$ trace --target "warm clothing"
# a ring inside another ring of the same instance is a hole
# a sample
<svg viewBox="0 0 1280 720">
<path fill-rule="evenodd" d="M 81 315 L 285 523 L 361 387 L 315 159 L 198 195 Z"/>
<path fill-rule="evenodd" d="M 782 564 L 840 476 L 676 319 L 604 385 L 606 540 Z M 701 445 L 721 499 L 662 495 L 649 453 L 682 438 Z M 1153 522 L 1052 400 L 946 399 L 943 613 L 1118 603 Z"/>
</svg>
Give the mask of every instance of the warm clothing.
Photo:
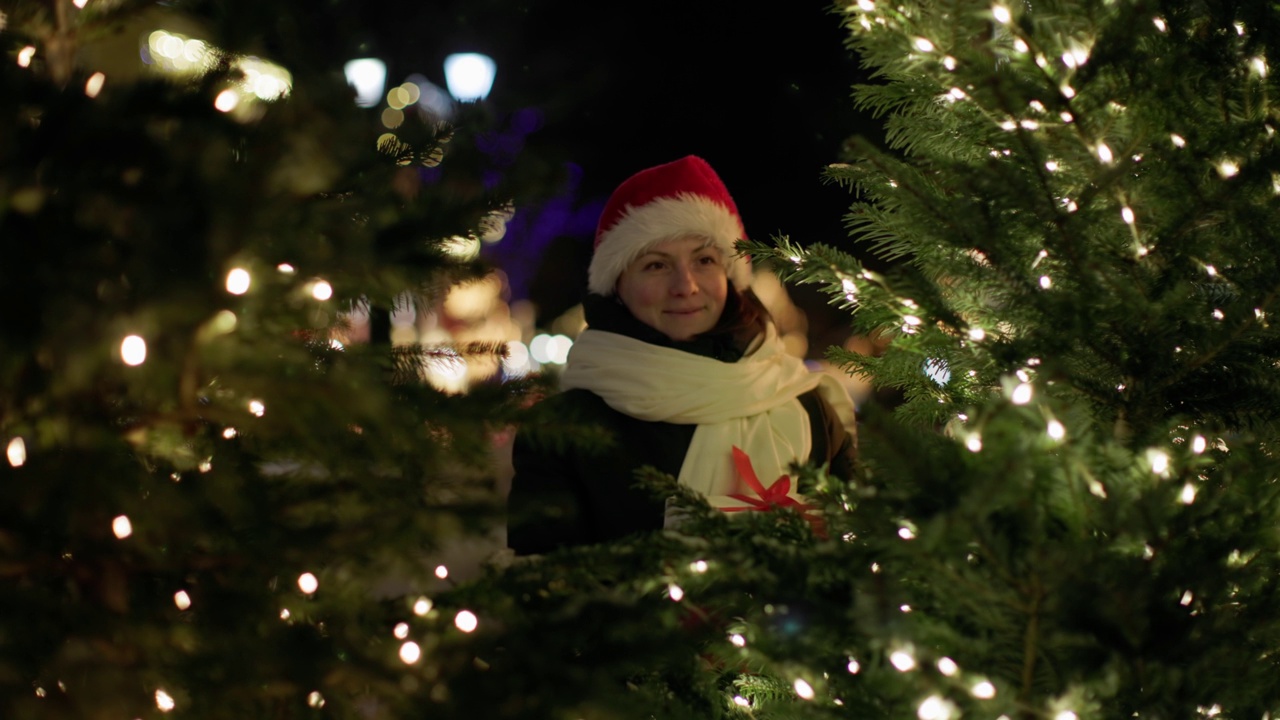
<svg viewBox="0 0 1280 720">
<path fill-rule="evenodd" d="M 544 411 L 606 429 L 616 441 L 598 453 L 537 447 L 522 433 L 517 434 L 513 459 L 515 471 L 509 503 L 511 519 L 507 544 L 518 554 L 542 553 L 560 546 L 600 542 L 663 527 L 664 502 L 633 486 L 637 469 L 649 465 L 707 496 L 714 506 L 741 505 L 725 496 L 740 491 L 729 453 L 734 445 L 746 451 L 762 481 L 769 484 L 798 459 L 829 463 L 833 474 L 848 476 L 853 464 L 852 405 L 834 381 L 808 371 L 799 360 L 784 354 L 772 331 L 744 353 L 728 338 L 709 335 L 687 342 L 675 342 L 637 321 L 613 299 L 591 296 L 586 309 L 590 329 L 578 341 L 564 377 L 565 391 L 544 401 Z"/>
</svg>

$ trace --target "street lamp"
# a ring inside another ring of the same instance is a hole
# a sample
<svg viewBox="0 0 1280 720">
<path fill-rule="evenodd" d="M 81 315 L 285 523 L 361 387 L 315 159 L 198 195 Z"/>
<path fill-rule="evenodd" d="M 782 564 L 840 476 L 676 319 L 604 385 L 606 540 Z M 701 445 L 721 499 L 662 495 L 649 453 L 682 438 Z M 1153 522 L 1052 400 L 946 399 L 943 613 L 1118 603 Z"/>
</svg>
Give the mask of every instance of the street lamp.
<svg viewBox="0 0 1280 720">
<path fill-rule="evenodd" d="M 447 87 L 451 95 L 460 102 L 466 102 L 482 100 L 487 96 L 492 86 L 496 72 L 496 63 L 489 57 L 479 53 L 459 53 L 449 55 L 444 62 Z"/>
<path fill-rule="evenodd" d="M 356 102 L 359 107 L 373 107 L 381 103 L 386 77 L 386 67 L 383 61 L 373 58 L 361 58 L 348 61 L 344 67 L 344 73 L 348 83 L 355 88 L 357 95 Z"/>
</svg>

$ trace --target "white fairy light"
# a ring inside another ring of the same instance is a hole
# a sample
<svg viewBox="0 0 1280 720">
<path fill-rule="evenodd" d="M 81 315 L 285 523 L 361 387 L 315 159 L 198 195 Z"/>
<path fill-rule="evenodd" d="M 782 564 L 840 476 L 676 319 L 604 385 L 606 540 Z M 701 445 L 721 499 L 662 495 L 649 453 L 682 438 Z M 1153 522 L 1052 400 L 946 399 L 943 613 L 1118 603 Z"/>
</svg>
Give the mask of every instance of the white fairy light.
<svg viewBox="0 0 1280 720">
<path fill-rule="evenodd" d="M 948 91 L 948 96 L 954 100 L 962 100 L 966 98 L 967 94 L 961 88 L 957 87 L 953 87 Z"/>
<path fill-rule="evenodd" d="M 1070 710 L 1064 710 L 1054 716 L 1054 720 L 1079 720 L 1078 715 L 1074 712 Z"/>
<path fill-rule="evenodd" d="M 943 62 L 944 67 L 949 71 L 954 71 L 957 66 L 957 62 L 955 58 L 949 55 L 944 57 Z"/>
<path fill-rule="evenodd" d="M 1213 317 L 1217 320 L 1225 320 L 1225 313 L 1220 309 L 1214 309 L 1212 313 L 1212 317 Z"/>
<path fill-rule="evenodd" d="M 128 335 L 122 340 L 120 348 L 120 354 L 124 363 L 131 366 L 136 366 L 141 364 L 146 361 L 147 349 L 145 339 L 138 335 Z"/>
<path fill-rule="evenodd" d="M 678 602 L 682 600 L 685 594 L 683 589 L 679 586 L 675 584 L 669 584 L 668 589 L 668 594 L 671 600 Z"/>
<path fill-rule="evenodd" d="M 1136 219 L 1133 209 L 1125 205 L 1121 210 L 1121 215 L 1124 222 L 1130 225 L 1134 224 Z"/>
<path fill-rule="evenodd" d="M 1017 124 L 1011 120 L 1006 120 L 1000 124 L 1001 129 L 1008 131 L 1012 131 L 1017 128 Z"/>
<path fill-rule="evenodd" d="M 1239 36 L 1243 36 L 1246 31 L 1244 24 L 1241 22 L 1235 22 L 1233 25 Z"/>
<path fill-rule="evenodd" d="M 237 267 L 228 272 L 225 283 L 225 287 L 228 292 L 234 295 L 241 295 L 247 292 L 251 283 L 251 277 L 249 273 L 246 269 Z"/>
<path fill-rule="evenodd" d="M 305 594 L 310 595 L 315 593 L 318 589 L 318 580 L 316 576 L 308 571 L 300 575 L 297 580 L 297 584 L 300 590 Z"/>
<path fill-rule="evenodd" d="M 1051 278 L 1046 275 L 1039 278 L 1039 284 L 1042 289 L 1049 289 L 1052 284 Z"/>
<path fill-rule="evenodd" d="M 975 341 L 981 341 L 985 338 L 986 334 L 984 329 L 980 327 L 973 327 L 969 329 L 968 334 L 969 339 Z"/>
<path fill-rule="evenodd" d="M 456 614 L 454 622 L 456 627 L 463 632 L 468 633 L 473 632 L 478 626 L 478 619 L 475 614 L 467 610 L 462 610 Z"/>
<path fill-rule="evenodd" d="M 1062 111 L 1059 116 L 1063 123 L 1069 123 L 1073 122 L 1074 118 L 1070 112 L 1066 111 Z"/>
<path fill-rule="evenodd" d="M 402 662 L 406 664 L 415 664 L 421 659 L 421 648 L 415 641 L 406 641 L 399 647 L 399 656 Z"/>
<path fill-rule="evenodd" d="M 934 44 L 926 38 L 922 37 L 917 37 L 914 41 L 914 45 L 919 51 L 927 53 L 932 52 L 935 48 Z"/>
<path fill-rule="evenodd" d="M 444 565 L 439 565 L 434 569 L 434 574 L 437 578 L 442 579 L 446 579 L 449 574 L 448 568 Z"/>
<path fill-rule="evenodd" d="M 20 467 L 25 463 L 27 456 L 25 444 L 24 440 L 20 437 L 13 437 L 8 444 L 6 453 L 9 463 L 14 467 Z"/>
<path fill-rule="evenodd" d="M 207 473 L 212 469 L 212 465 L 211 458 L 205 458 L 198 464 L 197 469 L 202 473 Z"/>
<path fill-rule="evenodd" d="M 1186 141 L 1183 137 L 1175 133 L 1170 135 L 1170 140 L 1174 146 L 1180 148 L 1185 147 Z"/>
<path fill-rule="evenodd" d="M 311 295 L 317 300 L 322 301 L 330 299 L 333 294 L 333 288 L 326 280 L 317 280 L 312 283 L 310 290 Z"/>
<path fill-rule="evenodd" d="M 1251 70 L 1259 76 L 1265 78 L 1268 73 L 1268 67 L 1265 58 L 1260 56 L 1254 56 L 1249 62 Z"/>
<path fill-rule="evenodd" d="M 291 264 L 287 263 L 281 263 L 277 265 L 277 271 L 283 274 L 292 274 L 296 272 L 296 269 Z"/>
<path fill-rule="evenodd" d="M 398 622 L 393 629 L 393 634 L 395 638 L 403 640 L 408 637 L 410 630 L 408 623 L 404 622 Z"/>
<path fill-rule="evenodd" d="M 1225 179 L 1238 175 L 1240 168 L 1236 161 L 1230 159 L 1221 161 L 1217 164 L 1216 168 L 1220 176 Z"/>
<path fill-rule="evenodd" d="M 1037 54 L 1035 57 L 1035 61 L 1036 65 L 1042 69 L 1046 68 L 1048 63 L 1046 57 L 1042 54 Z"/>
<path fill-rule="evenodd" d="M 1192 449 L 1194 453 L 1199 454 L 1203 453 L 1207 447 L 1207 441 L 1203 436 L 1197 435 L 1192 439 Z"/>
<path fill-rule="evenodd" d="M 189 594 L 184 590 L 180 590 L 175 593 L 173 597 L 176 607 L 180 610 L 187 610 L 192 604 Z"/>
<path fill-rule="evenodd" d="M 216 110 L 225 113 L 229 113 L 239 106 L 241 98 L 239 91 L 233 88 L 229 88 L 221 91 L 214 99 L 213 104 Z"/>
<path fill-rule="evenodd" d="M 1211 278 L 1217 275 L 1217 271 L 1215 266 L 1211 265 L 1206 265 L 1205 269 L 1207 273 Z"/>
<path fill-rule="evenodd" d="M 991 682 L 983 680 L 973 685 L 970 691 L 973 696 L 980 699 L 991 699 L 995 697 L 996 693 L 996 688 Z"/>
<path fill-rule="evenodd" d="M 1179 497 L 1180 502 L 1187 505 L 1194 503 L 1197 493 L 1196 488 L 1189 482 L 1184 485 L 1181 491 Z"/>
<path fill-rule="evenodd" d="M 260 400 L 254 399 L 249 401 L 248 406 L 250 413 L 258 417 L 264 416 L 265 412 L 265 404 Z"/>
<path fill-rule="evenodd" d="M 104 73 L 100 72 L 94 72 L 88 79 L 85 85 L 84 92 L 88 97 L 93 98 L 97 96 L 101 91 L 104 85 L 106 77 Z"/>
<path fill-rule="evenodd" d="M 740 695 L 735 695 L 733 699 L 734 704 L 740 707 L 750 707 L 750 701 Z"/>
<path fill-rule="evenodd" d="M 1168 471 L 1170 458 L 1164 451 L 1156 449 L 1147 450 L 1147 459 L 1153 473 L 1159 475 L 1163 475 Z"/>
<path fill-rule="evenodd" d="M 967 449 L 974 453 L 981 451 L 983 446 L 981 436 L 976 433 L 969 435 L 965 443 Z"/>
<path fill-rule="evenodd" d="M 414 614 L 420 616 L 426 615 L 432 608 L 432 601 L 424 597 L 420 597 L 414 604 L 413 609 Z"/>
<path fill-rule="evenodd" d="M 912 315 L 906 315 L 903 319 L 905 324 L 911 326 L 918 326 L 922 324 L 922 320 L 918 316 Z"/>
<path fill-rule="evenodd" d="M 130 536 L 133 532 L 131 523 L 128 517 L 124 515 L 119 515 L 113 519 L 112 524 L 113 534 L 119 539 L 124 539 Z"/>
<path fill-rule="evenodd" d="M 308 696 L 307 701 L 309 706 L 313 708 L 320 708 L 324 706 L 325 700 L 319 691 L 312 691 Z"/>
<path fill-rule="evenodd" d="M 857 674 L 860 670 L 860 663 L 856 659 L 850 658 L 848 663 L 846 667 L 847 671 L 851 674 Z"/>
<path fill-rule="evenodd" d="M 1045 161 L 1044 168 L 1050 172 L 1055 172 L 1060 169 L 1060 165 L 1057 161 L 1053 160 Z"/>
<path fill-rule="evenodd" d="M 1104 163 L 1109 164 L 1113 162 L 1114 157 L 1112 151 L 1106 143 L 1100 143 L 1096 146 L 1095 151 L 1099 159 Z"/>
<path fill-rule="evenodd" d="M 814 690 L 810 684 L 801 678 L 797 678 L 793 683 L 793 687 L 796 695 L 805 700 L 812 700 L 815 696 Z"/>
<path fill-rule="evenodd" d="M 1039 126 L 1038 122 L 1032 119 L 1024 119 L 1019 122 L 1019 126 L 1025 130 L 1032 131 L 1038 130 Z"/>
<path fill-rule="evenodd" d="M 937 665 L 939 672 L 948 677 L 953 676 L 959 671 L 959 666 L 954 660 L 948 657 L 944 657 L 938 660 Z"/>
<path fill-rule="evenodd" d="M 937 695 L 932 695 L 921 702 L 917 709 L 917 717 L 921 720 L 950 720 L 954 715 L 956 709 L 954 704 L 947 700 Z"/>
<path fill-rule="evenodd" d="M 901 672 L 907 672 L 916 668 L 916 662 L 912 654 L 904 650 L 900 650 L 893 652 L 890 656 L 890 662 L 895 668 Z"/>
<path fill-rule="evenodd" d="M 1021 53 L 1025 53 L 1029 51 L 1029 46 L 1023 39 L 1019 38 L 1014 41 L 1014 49 Z"/>
<path fill-rule="evenodd" d="M 1008 24 L 1012 19 L 1010 10 L 1006 6 L 997 4 L 992 7 L 992 13 L 995 20 L 1002 24 Z"/>
<path fill-rule="evenodd" d="M 17 54 L 17 63 L 19 66 L 24 68 L 29 67 L 32 60 L 36 52 L 36 47 L 29 45 L 21 49 Z"/>
<path fill-rule="evenodd" d="M 690 563 L 690 571 L 697 573 L 705 573 L 708 569 L 708 563 L 704 560 L 698 560 Z"/>
<path fill-rule="evenodd" d="M 730 642 L 737 647 L 745 647 L 746 643 L 745 637 L 738 633 L 734 633 L 729 636 Z"/>
<path fill-rule="evenodd" d="M 1011 401 L 1017 405 L 1025 405 L 1031 401 L 1033 394 L 1033 388 L 1031 384 L 1024 382 L 1015 387 L 1011 395 Z"/>
<path fill-rule="evenodd" d="M 279 614 L 280 619 L 287 621 L 291 615 L 290 611 L 286 608 L 283 608 Z"/>
<path fill-rule="evenodd" d="M 1186 590 L 1180 598 L 1179 603 L 1183 607 L 1191 605 L 1194 600 L 1194 595 L 1191 590 Z"/>
<path fill-rule="evenodd" d="M 858 0 L 858 7 L 865 12 L 871 12 L 875 10 L 875 5 L 873 0 Z"/>
<path fill-rule="evenodd" d="M 905 540 L 913 540 L 916 536 L 914 532 L 911 528 L 906 526 L 901 526 L 898 531 L 898 536 Z"/>
<path fill-rule="evenodd" d="M 1062 440 L 1065 436 L 1065 426 L 1059 421 L 1055 419 L 1049 422 L 1047 426 L 1047 433 L 1049 437 L 1055 440 Z"/>
<path fill-rule="evenodd" d="M 165 713 L 172 711 L 176 706 L 174 699 L 163 689 L 157 689 L 154 694 L 155 703 L 158 709 Z"/>
<path fill-rule="evenodd" d="M 1167 25 L 1164 19 L 1158 16 L 1153 18 L 1153 23 L 1157 28 L 1161 32 L 1167 32 Z"/>
</svg>

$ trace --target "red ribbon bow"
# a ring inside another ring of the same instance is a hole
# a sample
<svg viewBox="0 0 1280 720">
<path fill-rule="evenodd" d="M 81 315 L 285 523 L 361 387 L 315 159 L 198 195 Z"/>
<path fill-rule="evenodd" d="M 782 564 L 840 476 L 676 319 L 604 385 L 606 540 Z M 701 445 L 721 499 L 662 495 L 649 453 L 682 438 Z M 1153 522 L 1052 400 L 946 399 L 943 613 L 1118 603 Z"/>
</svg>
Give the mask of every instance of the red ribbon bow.
<svg viewBox="0 0 1280 720">
<path fill-rule="evenodd" d="M 792 508 L 798 511 L 803 518 L 808 521 L 820 537 L 825 537 L 825 523 L 820 517 L 808 511 L 817 509 L 815 505 L 802 503 L 790 495 L 791 481 L 788 475 L 783 474 L 767 488 L 763 486 L 755 472 L 748 455 L 736 446 L 732 446 L 734 464 L 742 480 L 758 497 L 752 497 L 741 494 L 729 494 L 728 497 L 744 502 L 745 506 L 720 508 L 725 512 L 758 511 L 771 511 L 778 508 Z"/>
</svg>

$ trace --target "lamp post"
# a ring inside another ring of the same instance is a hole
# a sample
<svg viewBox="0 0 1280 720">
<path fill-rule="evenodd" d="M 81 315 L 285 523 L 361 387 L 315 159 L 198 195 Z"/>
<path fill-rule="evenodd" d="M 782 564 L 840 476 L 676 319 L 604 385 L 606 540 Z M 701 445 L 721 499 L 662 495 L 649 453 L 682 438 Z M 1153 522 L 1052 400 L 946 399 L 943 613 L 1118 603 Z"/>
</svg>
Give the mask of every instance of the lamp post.
<svg viewBox="0 0 1280 720">
<path fill-rule="evenodd" d="M 496 72 L 496 63 L 489 57 L 479 53 L 456 53 L 446 57 L 444 64 L 447 88 L 452 96 L 460 102 L 478 101 L 485 99 L 491 90 Z"/>
</svg>

